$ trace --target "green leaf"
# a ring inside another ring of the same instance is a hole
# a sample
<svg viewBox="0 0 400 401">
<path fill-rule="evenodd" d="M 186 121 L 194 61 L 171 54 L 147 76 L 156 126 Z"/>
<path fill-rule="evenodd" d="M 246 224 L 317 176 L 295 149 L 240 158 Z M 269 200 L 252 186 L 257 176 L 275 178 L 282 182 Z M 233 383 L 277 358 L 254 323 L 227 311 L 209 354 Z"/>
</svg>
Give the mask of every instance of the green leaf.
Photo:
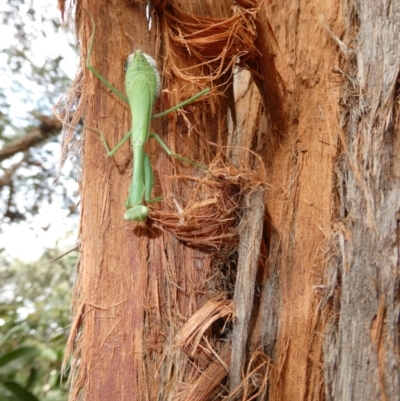
<svg viewBox="0 0 400 401">
<path fill-rule="evenodd" d="M 22 346 L 11 351 L 7 353 L 0 357 L 0 374 L 9 374 L 19 370 L 23 368 L 29 364 L 40 352 L 36 347 L 30 346 Z"/>
<path fill-rule="evenodd" d="M 11 328 L 11 329 L 7 331 L 4 335 L 0 336 L 0 347 L 4 345 L 12 335 L 18 332 L 23 330 L 23 329 L 22 325 L 16 325 L 12 327 Z"/>
<path fill-rule="evenodd" d="M 17 383 L 15 382 L 9 381 L 3 383 L 6 388 L 11 392 L 13 393 L 14 397 L 14 401 L 40 401 L 33 394 L 26 390 Z"/>
<path fill-rule="evenodd" d="M 58 354 L 57 354 L 56 350 L 53 349 L 48 347 L 49 348 L 45 348 L 42 352 L 42 356 L 47 359 L 53 362 L 57 361 Z"/>
<path fill-rule="evenodd" d="M 34 384 L 36 379 L 37 379 L 38 375 L 38 371 L 36 368 L 32 367 L 30 369 L 30 373 L 25 385 L 25 388 L 28 389 Z M 1 397 L 0 399 L 1 401 Z"/>
</svg>

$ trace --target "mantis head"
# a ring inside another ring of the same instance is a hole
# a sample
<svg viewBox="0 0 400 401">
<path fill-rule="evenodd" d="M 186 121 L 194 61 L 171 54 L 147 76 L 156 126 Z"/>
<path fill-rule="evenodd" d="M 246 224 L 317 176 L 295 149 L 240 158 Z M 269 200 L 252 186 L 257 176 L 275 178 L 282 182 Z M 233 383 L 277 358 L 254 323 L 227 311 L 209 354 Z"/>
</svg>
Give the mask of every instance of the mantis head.
<svg viewBox="0 0 400 401">
<path fill-rule="evenodd" d="M 155 99 L 159 97 L 161 89 L 161 84 L 160 75 L 157 68 L 155 60 L 149 55 L 144 53 L 138 48 L 135 52 L 129 55 L 125 63 L 125 69 L 127 77 L 132 75 L 141 74 L 145 76 L 148 81 L 155 81 L 156 88 Z"/>
</svg>

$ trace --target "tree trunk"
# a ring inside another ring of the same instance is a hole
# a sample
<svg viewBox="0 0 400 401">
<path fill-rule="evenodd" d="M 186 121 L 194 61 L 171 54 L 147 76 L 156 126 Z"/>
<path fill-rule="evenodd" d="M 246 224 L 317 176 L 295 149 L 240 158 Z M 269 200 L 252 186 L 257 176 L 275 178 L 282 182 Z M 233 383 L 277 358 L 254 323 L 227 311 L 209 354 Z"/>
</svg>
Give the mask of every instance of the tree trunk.
<svg viewBox="0 0 400 401">
<path fill-rule="evenodd" d="M 254 184 L 248 192 L 229 185 L 229 199 L 239 199 L 239 237 L 234 252 L 223 245 L 218 253 L 185 240 L 160 217 L 182 207 L 205 176 L 203 171 L 171 159 L 150 141 L 146 149 L 154 167 L 156 182 L 153 196 L 164 195 L 166 201 L 154 207 L 147 223 L 127 223 L 122 219 L 130 181 L 131 147 L 125 144 L 113 158 L 107 158 L 97 133 L 87 129 L 83 143 L 81 259 L 75 292 L 74 317 L 69 346 L 73 347 L 71 400 L 141 400 L 199 400 L 226 399 L 313 400 L 400 400 L 398 344 L 400 213 L 399 114 L 398 95 L 400 7 L 396 2 L 348 1 L 270 2 L 238 1 L 234 8 L 229 0 L 210 1 L 198 0 L 153 2 L 150 32 L 144 3 L 80 1 L 77 5 L 77 25 L 81 42 L 83 82 L 81 101 L 86 126 L 104 132 L 109 145 L 114 146 L 131 127 L 130 110 L 84 67 L 92 25 L 89 12 L 97 26 L 91 64 L 123 93 L 123 62 L 137 47 L 156 57 L 165 91 L 156 105 L 155 114 L 209 86 L 214 94 L 186 108 L 188 114 L 175 114 L 151 125 L 174 151 L 209 167 L 215 182 L 211 192 L 232 183 L 234 166 L 240 166 L 247 181 Z M 233 92 L 228 53 L 233 35 L 223 35 L 224 22 L 234 16 L 245 29 L 238 37 L 255 30 L 254 43 L 260 53 L 240 53 L 240 61 L 248 70 L 234 76 Z M 216 155 L 225 152 L 223 178 L 213 170 Z M 225 57 L 221 74 L 209 60 L 217 58 L 218 42 Z M 249 168 L 260 170 L 264 185 L 258 185 Z M 198 24 L 205 27 L 186 37 L 185 32 Z M 262 158 L 265 169 L 250 150 Z"/>
</svg>

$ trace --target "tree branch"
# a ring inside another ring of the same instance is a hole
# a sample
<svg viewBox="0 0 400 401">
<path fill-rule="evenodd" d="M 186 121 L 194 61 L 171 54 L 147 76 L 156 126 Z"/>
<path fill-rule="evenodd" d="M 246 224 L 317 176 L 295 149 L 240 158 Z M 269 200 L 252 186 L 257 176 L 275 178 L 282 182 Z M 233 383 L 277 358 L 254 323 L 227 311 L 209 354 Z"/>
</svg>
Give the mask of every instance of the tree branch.
<svg viewBox="0 0 400 401">
<path fill-rule="evenodd" d="M 44 141 L 50 137 L 55 135 L 59 133 L 62 127 L 62 123 L 54 117 L 41 116 L 40 118 L 41 122 L 40 126 L 32 131 L 28 133 L 22 138 L 20 138 L 4 146 L 0 151 L 0 162 L 10 157 L 19 152 L 22 152 L 27 150 L 33 146 L 35 146 Z"/>
</svg>

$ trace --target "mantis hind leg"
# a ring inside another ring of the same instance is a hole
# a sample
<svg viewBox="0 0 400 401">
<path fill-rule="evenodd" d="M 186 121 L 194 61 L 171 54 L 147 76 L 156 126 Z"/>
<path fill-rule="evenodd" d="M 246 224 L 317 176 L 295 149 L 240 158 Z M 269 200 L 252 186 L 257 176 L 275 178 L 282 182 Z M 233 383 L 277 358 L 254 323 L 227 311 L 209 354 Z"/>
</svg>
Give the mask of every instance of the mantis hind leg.
<svg viewBox="0 0 400 401">
<path fill-rule="evenodd" d="M 131 138 L 132 134 L 132 131 L 129 131 L 119 143 L 112 149 L 109 148 L 106 140 L 102 132 L 98 130 L 88 127 L 88 129 L 89 129 L 96 132 L 100 135 L 102 142 L 108 156 L 113 156 L 116 152 L 127 140 Z"/>
<path fill-rule="evenodd" d="M 175 158 L 193 165 L 201 169 L 206 170 L 208 168 L 190 159 L 182 157 L 182 156 L 171 151 L 158 135 L 155 133 L 150 133 L 148 138 L 154 138 L 160 145 L 165 152 L 171 157 Z"/>
</svg>

